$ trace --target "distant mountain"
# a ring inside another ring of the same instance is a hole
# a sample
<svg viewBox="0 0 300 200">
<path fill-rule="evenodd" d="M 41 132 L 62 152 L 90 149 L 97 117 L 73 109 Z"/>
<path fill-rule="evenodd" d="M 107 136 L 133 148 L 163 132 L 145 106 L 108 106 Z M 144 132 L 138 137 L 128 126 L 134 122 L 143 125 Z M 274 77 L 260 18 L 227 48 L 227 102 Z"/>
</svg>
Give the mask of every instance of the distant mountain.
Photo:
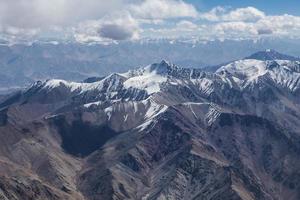
<svg viewBox="0 0 300 200">
<path fill-rule="evenodd" d="M 81 83 L 55 79 L 37 82 L 25 90 L 10 95 L 2 99 L 0 106 L 0 199 L 15 199 L 20 200 L 39 199 L 48 200 L 61 199 L 80 200 L 121 199 L 154 200 L 158 199 L 257 200 L 285 199 L 294 200 L 300 199 L 300 130 L 300 62 L 292 60 L 261 60 L 252 58 L 239 60 L 220 67 L 215 73 L 205 72 L 201 69 L 181 68 L 166 61 L 131 70 L 125 73 L 114 73 L 103 78 L 93 78 Z"/>
<path fill-rule="evenodd" d="M 265 51 L 260 51 L 251 55 L 251 56 L 244 58 L 247 59 L 253 59 L 266 61 L 269 60 L 287 60 L 296 61 L 300 61 L 300 58 L 298 58 L 291 56 L 283 54 L 280 53 L 274 50 L 270 49 L 266 49 Z"/>
<path fill-rule="evenodd" d="M 259 51 L 251 55 L 244 58 L 244 60 L 248 60 L 253 59 L 253 60 L 270 61 L 283 60 L 296 61 L 300 61 L 300 58 L 295 57 L 283 54 L 271 49 L 267 49 L 263 51 Z M 232 61 L 221 64 L 212 66 L 209 66 L 202 68 L 204 71 L 211 72 L 215 72 L 220 68 L 223 66 L 227 65 L 234 62 L 235 61 Z"/>
</svg>

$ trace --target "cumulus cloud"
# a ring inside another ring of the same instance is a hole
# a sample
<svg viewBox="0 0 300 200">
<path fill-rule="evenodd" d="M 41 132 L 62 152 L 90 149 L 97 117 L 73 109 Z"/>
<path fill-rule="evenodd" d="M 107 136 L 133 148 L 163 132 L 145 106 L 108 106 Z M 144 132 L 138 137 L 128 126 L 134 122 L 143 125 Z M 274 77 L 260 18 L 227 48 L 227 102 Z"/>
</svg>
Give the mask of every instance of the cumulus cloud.
<svg viewBox="0 0 300 200">
<path fill-rule="evenodd" d="M 299 27 L 300 23 L 298 16 L 287 15 L 273 16 L 266 15 L 264 12 L 252 7 L 241 8 L 233 9 L 221 7 L 216 7 L 209 12 L 198 14 L 199 18 L 193 18 L 190 20 L 178 20 L 175 24 L 175 26 L 170 26 L 170 24 L 155 29 L 153 28 L 143 31 L 149 35 L 155 37 L 172 38 L 181 37 L 190 37 L 202 39 L 257 39 L 257 38 L 270 35 L 275 36 L 288 36 L 288 32 L 291 35 L 296 35 L 300 33 Z M 204 19 L 210 22 L 205 22 L 196 19 Z"/>
<path fill-rule="evenodd" d="M 124 4 L 127 0 L 73 0 L 4 0 L 0 0 L 0 26 L 2 27 L 0 30 L 0 37 L 11 40 L 34 40 L 47 34 L 51 35 L 56 34 L 57 30 L 61 29 L 60 37 L 62 35 L 71 34 L 65 31 L 70 31 L 72 27 L 76 26 L 83 21 L 93 20 L 97 20 L 114 11 L 123 8 Z"/>
<path fill-rule="evenodd" d="M 130 14 L 127 14 L 123 15 L 118 18 L 114 19 L 111 21 L 106 21 L 101 25 L 99 30 L 98 33 L 99 33 L 101 37 L 108 38 L 114 40 L 116 40 L 137 39 L 138 37 L 139 31 L 139 27 L 137 21 L 133 18 L 132 18 Z"/>
<path fill-rule="evenodd" d="M 244 39 L 249 39 L 257 37 L 257 30 L 254 24 L 250 23 L 240 22 L 221 22 L 223 23 L 219 23 L 210 27 L 211 33 L 213 35 L 219 39 L 237 39 L 235 40 Z"/>
<path fill-rule="evenodd" d="M 241 39 L 250 39 L 257 38 L 270 35 L 277 37 L 299 37 L 300 33 L 300 16 L 286 15 L 288 14 L 274 16 L 272 15 L 266 15 L 264 12 L 252 7 L 241 8 L 233 9 L 221 7 L 217 7 L 206 13 L 201 13 L 199 16 L 200 19 L 209 21 L 207 31 L 214 37 L 220 37 L 230 39 L 236 38 Z"/>
<path fill-rule="evenodd" d="M 210 11 L 206 13 L 202 13 L 200 16 L 200 18 L 205 19 L 211 21 L 256 21 L 265 17 L 265 13 L 253 7 L 239 8 L 234 10 L 230 10 L 226 8 L 222 7 L 218 7 L 214 8 Z"/>
<path fill-rule="evenodd" d="M 226 11 L 226 8 L 219 6 L 214 8 L 208 12 L 202 13 L 198 16 L 200 17 L 198 18 L 210 21 L 220 21 L 222 14 L 223 16 Z"/>
<path fill-rule="evenodd" d="M 22 28 L 37 28 L 58 25 L 69 25 L 87 20 L 97 20 L 108 14 L 122 10 L 128 10 L 137 17 L 146 18 L 158 19 L 172 17 L 193 17 L 197 15 L 197 10 L 190 4 L 188 4 L 181 0 L 83 0 L 24 0 L 0 0 L 0 24 L 10 26 Z"/>
<path fill-rule="evenodd" d="M 176 26 L 178 29 L 187 30 L 193 30 L 197 29 L 198 26 L 194 23 L 190 21 L 186 20 L 181 20 L 183 21 L 179 21 L 176 25 Z"/>
<path fill-rule="evenodd" d="M 164 19 L 168 18 L 187 17 L 195 17 L 199 14 L 198 13 L 195 7 L 191 4 L 189 4 L 181 0 L 146 0 L 139 4 L 133 5 L 129 9 L 135 17 L 145 19 Z"/>
<path fill-rule="evenodd" d="M 300 17 L 298 16 L 289 15 L 285 14 L 286 15 L 276 16 L 268 16 L 262 19 L 257 22 L 257 26 L 261 27 L 262 28 L 266 28 L 266 27 L 276 31 L 277 30 L 283 30 L 290 31 L 299 30 L 300 28 Z"/>
<path fill-rule="evenodd" d="M 217 31 L 225 33 L 228 32 L 244 32 L 246 31 L 252 34 L 256 33 L 256 30 L 253 24 L 246 23 L 242 22 L 223 22 L 225 23 L 221 23 L 217 24 L 214 26 Z"/>
<path fill-rule="evenodd" d="M 221 17 L 224 21 L 256 21 L 265 17 L 265 13 L 253 7 L 248 7 L 246 8 L 241 8 L 231 11 L 230 12 L 226 14 Z"/>
<path fill-rule="evenodd" d="M 74 38 L 82 40 L 96 40 L 98 41 L 108 39 L 116 40 L 133 39 L 138 37 L 139 29 L 138 22 L 145 24 L 162 24 L 165 19 L 171 18 L 196 17 L 198 13 L 194 6 L 181 0 L 90 0 L 9 0 L 0 0 L 0 36 L 3 35 L 14 37 L 30 36 L 34 37 L 33 30 L 38 30 L 42 35 L 45 31 L 51 35 L 51 31 L 57 32 L 60 28 L 67 36 L 74 32 Z M 113 13 L 125 13 L 129 13 L 122 19 Z"/>
<path fill-rule="evenodd" d="M 81 42 L 98 41 L 118 40 L 137 39 L 139 36 L 140 29 L 138 23 L 128 12 L 123 12 L 125 13 L 120 13 L 109 15 L 99 20 L 92 20 L 80 23 L 80 25 L 74 29 L 76 33 L 75 36 L 76 40 Z"/>
<path fill-rule="evenodd" d="M 124 40 L 132 38 L 133 34 L 133 33 L 129 28 L 125 27 L 125 29 L 122 25 L 114 24 L 104 24 L 99 31 L 100 36 L 107 38 L 109 38 L 115 40 Z"/>
</svg>

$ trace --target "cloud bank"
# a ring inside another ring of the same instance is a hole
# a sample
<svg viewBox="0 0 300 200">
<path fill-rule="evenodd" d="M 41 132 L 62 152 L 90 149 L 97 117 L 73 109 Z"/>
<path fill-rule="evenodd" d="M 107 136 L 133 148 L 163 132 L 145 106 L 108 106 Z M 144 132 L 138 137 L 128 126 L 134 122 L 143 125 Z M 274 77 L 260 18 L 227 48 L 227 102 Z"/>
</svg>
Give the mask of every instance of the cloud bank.
<svg viewBox="0 0 300 200">
<path fill-rule="evenodd" d="M 261 37 L 281 37 L 300 38 L 300 17 L 286 14 L 280 15 L 270 15 L 254 7 L 237 8 L 233 9 L 229 7 L 217 7 L 207 12 L 195 9 L 195 6 L 183 0 L 87 0 L 8 0 L 0 0 L 0 39 L 14 43 L 26 41 L 36 41 L 41 39 L 50 38 L 60 40 L 68 40 L 80 42 L 99 42 L 106 43 L 115 42 L 123 40 L 134 40 L 148 38 L 168 38 L 172 39 L 181 38 L 191 38 L 196 40 L 233 39 L 257 39 Z"/>
</svg>

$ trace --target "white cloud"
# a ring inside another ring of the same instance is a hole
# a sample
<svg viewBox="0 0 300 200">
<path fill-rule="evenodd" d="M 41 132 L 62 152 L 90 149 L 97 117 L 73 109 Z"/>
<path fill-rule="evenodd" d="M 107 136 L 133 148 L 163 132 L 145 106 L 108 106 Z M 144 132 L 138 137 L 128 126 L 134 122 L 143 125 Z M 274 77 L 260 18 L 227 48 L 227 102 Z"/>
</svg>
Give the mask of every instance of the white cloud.
<svg viewBox="0 0 300 200">
<path fill-rule="evenodd" d="M 253 7 L 239 8 L 234 10 L 230 10 L 226 8 L 222 7 L 218 7 L 214 8 L 210 11 L 206 13 L 202 13 L 200 16 L 200 18 L 205 19 L 211 21 L 256 21 L 265 17 L 265 13 Z"/>
<path fill-rule="evenodd" d="M 176 25 L 177 28 L 183 30 L 192 30 L 190 31 L 197 29 L 198 27 L 197 25 L 190 21 L 186 20 L 181 20 L 183 21 L 178 22 Z"/>
<path fill-rule="evenodd" d="M 296 16 L 289 15 L 285 14 L 286 15 L 276 16 L 268 16 L 258 21 L 257 24 L 258 27 L 264 29 L 262 28 L 267 28 L 273 30 L 274 32 L 279 31 L 286 31 L 292 33 L 295 31 L 299 31 L 300 29 L 300 17 Z M 299 32 L 296 33 L 299 34 Z"/>
<path fill-rule="evenodd" d="M 145 19 L 165 19 L 169 18 L 188 17 L 195 17 L 199 14 L 198 13 L 195 7 L 191 4 L 185 3 L 184 1 L 180 0 L 146 0 L 142 2 L 142 3 L 130 6 L 129 10 L 131 11 L 134 17 Z"/>
<path fill-rule="evenodd" d="M 222 7 L 217 7 L 208 12 L 200 14 L 198 18 L 203 19 L 208 21 L 208 27 L 206 31 L 213 37 L 229 39 L 249 39 L 258 38 L 264 36 L 287 37 L 300 37 L 300 17 L 286 14 L 277 16 L 267 15 L 263 12 L 253 7 L 239 8 L 234 10 Z"/>
<path fill-rule="evenodd" d="M 226 8 L 219 6 L 214 8 L 208 12 L 199 14 L 199 18 L 202 19 L 204 19 L 210 21 L 220 21 L 222 16 L 226 12 Z"/>
<path fill-rule="evenodd" d="M 253 23 L 237 22 L 223 22 L 210 26 L 211 34 L 217 37 L 217 38 L 232 39 L 248 39 L 257 37 L 258 34 L 255 26 Z"/>
<path fill-rule="evenodd" d="M 248 9 L 238 9 L 230 11 L 224 8 L 219 7 L 214 9 L 214 13 L 218 13 L 218 14 L 210 17 L 210 22 L 199 20 L 198 21 L 194 19 L 191 21 L 184 20 L 176 22 L 176 25 L 171 27 L 165 26 L 161 28 L 148 30 L 144 32 L 152 32 L 149 35 L 160 38 L 172 38 L 170 39 L 179 38 L 198 38 L 199 40 L 230 39 L 234 40 L 253 39 L 255 40 L 262 37 L 266 37 L 270 36 L 275 37 L 294 37 L 292 38 L 300 37 L 300 17 L 290 15 L 270 16 L 263 14 L 246 15 L 244 11 Z M 264 13 L 259 11 L 254 13 Z M 238 15 L 235 13 L 244 13 Z M 244 16 L 239 18 L 235 16 Z"/>
<path fill-rule="evenodd" d="M 226 21 L 256 21 L 265 17 L 265 13 L 253 7 L 248 7 L 246 8 L 241 8 L 234 10 L 223 16 L 222 17 L 223 20 Z"/>
<path fill-rule="evenodd" d="M 124 0 L 79 0 L 11 0 L 0 0 L 0 23 L 1 25 L 17 27 L 22 28 L 35 28 L 46 27 L 56 25 L 68 25 L 79 22 L 84 20 L 95 19 L 99 18 L 103 16 L 113 10 L 121 8 L 124 2 Z"/>
</svg>

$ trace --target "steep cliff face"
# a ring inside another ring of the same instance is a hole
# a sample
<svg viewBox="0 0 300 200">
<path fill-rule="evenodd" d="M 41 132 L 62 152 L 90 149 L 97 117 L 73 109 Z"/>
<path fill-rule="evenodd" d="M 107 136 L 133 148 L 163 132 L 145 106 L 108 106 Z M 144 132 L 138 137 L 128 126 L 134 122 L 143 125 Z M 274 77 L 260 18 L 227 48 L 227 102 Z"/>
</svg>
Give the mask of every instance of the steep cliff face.
<svg viewBox="0 0 300 200">
<path fill-rule="evenodd" d="M 300 121 L 300 62 L 294 60 L 258 59 L 252 58 L 236 61 L 220 68 L 214 73 L 209 73 L 198 70 L 177 67 L 165 61 L 121 74 L 113 74 L 107 77 L 79 83 L 56 80 L 36 83 L 26 90 L 10 95 L 1 102 L 0 127 L 0 195 L 1 199 L 76 199 L 80 200 L 119 199 L 179 199 L 190 200 L 199 199 L 216 200 L 221 199 L 264 200 L 287 199 L 296 200 L 300 198 L 300 133 L 299 129 Z"/>
</svg>

